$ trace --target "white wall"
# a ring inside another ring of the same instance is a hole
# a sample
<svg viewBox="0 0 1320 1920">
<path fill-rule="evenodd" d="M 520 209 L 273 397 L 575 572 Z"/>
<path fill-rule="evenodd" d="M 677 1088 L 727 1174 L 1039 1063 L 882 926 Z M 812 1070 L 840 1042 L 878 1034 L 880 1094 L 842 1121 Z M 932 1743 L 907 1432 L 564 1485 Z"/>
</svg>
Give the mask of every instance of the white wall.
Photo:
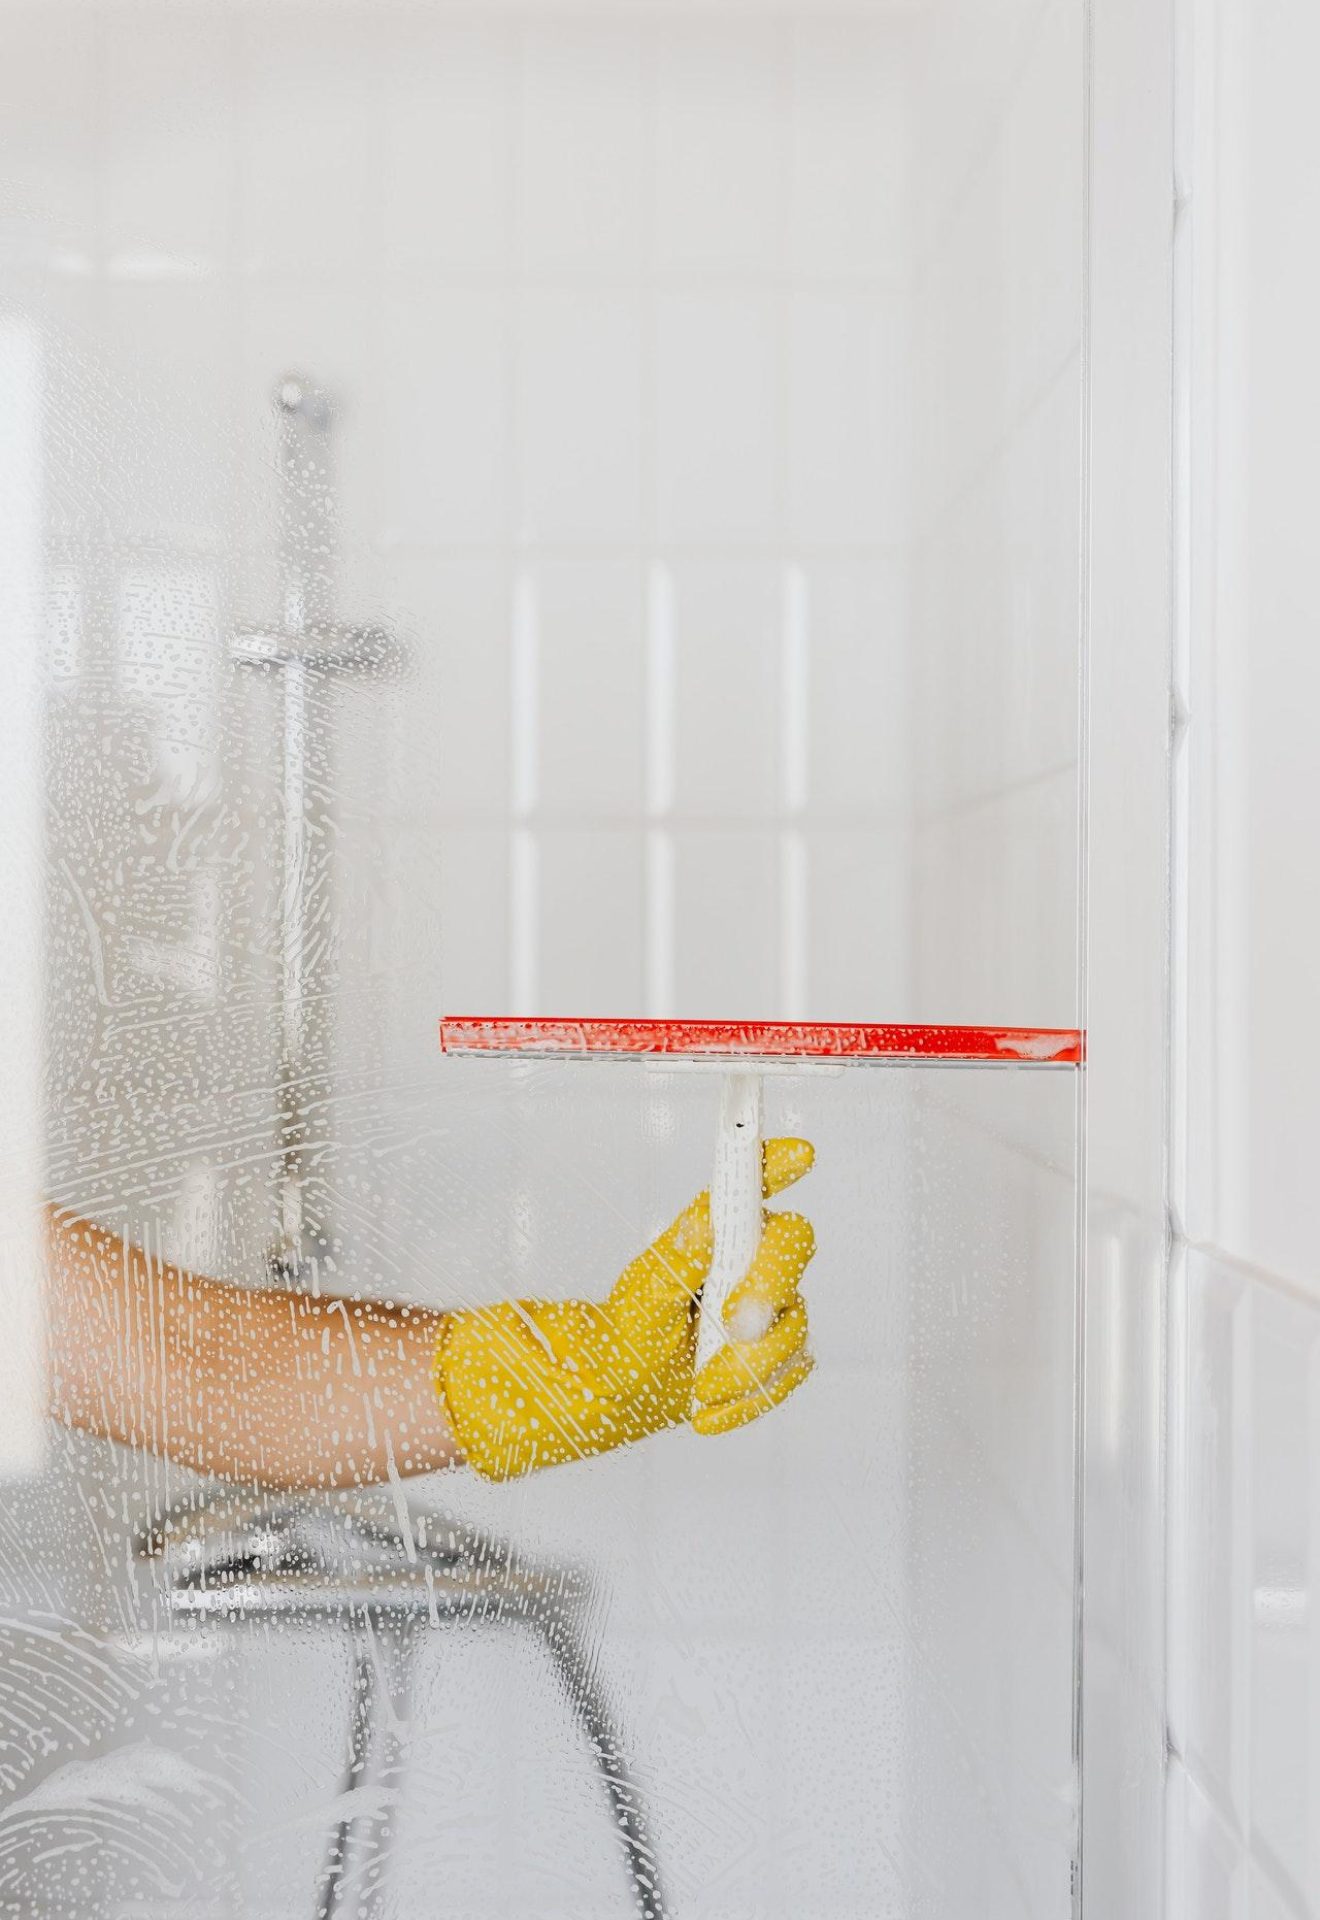
<svg viewBox="0 0 1320 1920">
<path fill-rule="evenodd" d="M 1317 1257 L 1314 977 L 1318 921 L 1314 707 L 1317 667 L 1314 447 L 1320 420 L 1314 349 L 1320 298 L 1310 234 L 1320 210 L 1310 83 L 1320 52 L 1320 23 L 1307 5 L 1216 3 L 1180 9 L 1179 173 L 1186 204 L 1181 253 L 1181 476 L 1186 504 L 1178 691 L 1189 718 L 1180 760 L 1175 1202 L 1180 1233 L 1175 1272 L 1170 1719 L 1171 1913 L 1306 1917 L 1320 1913 L 1320 1598 L 1317 1593 L 1317 1435 L 1320 1275 Z"/>
</svg>

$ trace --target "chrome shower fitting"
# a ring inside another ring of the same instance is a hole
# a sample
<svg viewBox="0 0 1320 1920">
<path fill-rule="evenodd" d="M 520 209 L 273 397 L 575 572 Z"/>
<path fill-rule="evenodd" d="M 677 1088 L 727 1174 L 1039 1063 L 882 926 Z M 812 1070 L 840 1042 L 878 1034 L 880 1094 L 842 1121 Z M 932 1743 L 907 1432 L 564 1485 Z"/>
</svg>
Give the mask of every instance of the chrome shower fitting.
<svg viewBox="0 0 1320 1920">
<path fill-rule="evenodd" d="M 316 770 L 325 766 L 332 746 L 325 702 L 317 698 L 318 687 L 355 674 L 379 680 L 401 672 L 407 662 L 403 647 L 385 627 L 345 625 L 334 618 L 334 566 L 337 536 L 333 465 L 334 404 L 326 388 L 293 371 L 277 381 L 272 397 L 278 423 L 279 525 L 279 615 L 277 621 L 240 626 L 231 637 L 231 656 L 238 666 L 278 676 L 281 687 L 282 840 L 280 914 L 280 1049 L 278 1087 L 281 1136 L 280 1233 L 268 1256 L 271 1272 L 285 1280 L 310 1275 L 334 1250 L 330 1222 L 312 1217 L 308 1202 L 309 1116 L 329 1097 L 329 965 L 323 940 L 318 953 L 313 921 L 325 912 L 330 881 L 330 836 L 318 828 L 314 802 L 324 794 Z"/>
<path fill-rule="evenodd" d="M 410 1758 L 398 1729 L 407 1723 L 417 1663 L 445 1627 L 474 1627 L 529 1638 L 549 1663 L 603 1795 L 626 1878 L 624 1896 L 638 1920 L 665 1920 L 669 1913 L 643 1788 L 630 1769 L 624 1732 L 617 1723 L 587 1630 L 595 1603 L 588 1571 L 562 1562 L 538 1562 L 501 1539 L 436 1513 L 404 1506 L 388 1491 L 260 1497 L 235 1489 L 214 1491 L 200 1508 L 192 1495 L 158 1515 L 136 1541 L 136 1559 L 151 1582 L 155 1606 L 176 1630 L 254 1632 L 287 1621 L 305 1635 L 318 1628 L 345 1635 L 352 1651 L 346 1768 L 334 1805 L 338 1813 L 315 1892 L 317 1916 L 383 1915 L 393 1859 L 380 1789 L 401 1789 Z"/>
</svg>

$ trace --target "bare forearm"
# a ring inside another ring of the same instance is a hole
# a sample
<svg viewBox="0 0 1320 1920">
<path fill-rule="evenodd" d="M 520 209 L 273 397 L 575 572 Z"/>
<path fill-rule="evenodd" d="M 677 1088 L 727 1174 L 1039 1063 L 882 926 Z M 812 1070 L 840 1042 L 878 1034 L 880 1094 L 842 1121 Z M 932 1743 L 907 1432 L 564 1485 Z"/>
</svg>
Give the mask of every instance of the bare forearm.
<svg viewBox="0 0 1320 1920">
<path fill-rule="evenodd" d="M 150 1259 L 139 1249 L 85 1220 L 51 1209 L 47 1211 L 51 1402 L 54 1415 L 74 1426 L 163 1454 L 197 1470 L 279 1486 L 345 1486 L 434 1470 L 457 1456 L 429 1376 L 440 1316 L 425 1309 L 356 1302 L 268 1288 L 243 1289 Z"/>
</svg>

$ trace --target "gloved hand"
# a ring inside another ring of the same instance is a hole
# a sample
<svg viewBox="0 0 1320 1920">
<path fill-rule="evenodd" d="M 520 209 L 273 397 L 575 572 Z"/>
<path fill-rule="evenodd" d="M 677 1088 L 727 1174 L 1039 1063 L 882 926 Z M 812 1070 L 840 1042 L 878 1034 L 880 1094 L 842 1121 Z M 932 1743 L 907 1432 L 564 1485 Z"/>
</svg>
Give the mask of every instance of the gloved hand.
<svg viewBox="0 0 1320 1920">
<path fill-rule="evenodd" d="M 703 1192 L 652 1245 L 626 1268 L 603 1303 L 518 1301 L 444 1315 L 433 1363 L 433 1380 L 469 1464 L 488 1480 L 507 1480 L 539 1467 L 598 1454 L 690 1418 L 698 1433 L 720 1433 L 745 1424 L 786 1398 L 811 1372 L 806 1309 L 797 1286 L 815 1249 L 812 1226 L 799 1214 L 767 1212 L 758 1254 L 726 1303 L 724 1317 L 733 1339 L 708 1361 L 694 1380 L 697 1305 L 713 1251 L 709 1196 Z M 815 1152 L 805 1140 L 780 1138 L 763 1144 L 763 1193 L 771 1197 L 809 1172 Z"/>
</svg>

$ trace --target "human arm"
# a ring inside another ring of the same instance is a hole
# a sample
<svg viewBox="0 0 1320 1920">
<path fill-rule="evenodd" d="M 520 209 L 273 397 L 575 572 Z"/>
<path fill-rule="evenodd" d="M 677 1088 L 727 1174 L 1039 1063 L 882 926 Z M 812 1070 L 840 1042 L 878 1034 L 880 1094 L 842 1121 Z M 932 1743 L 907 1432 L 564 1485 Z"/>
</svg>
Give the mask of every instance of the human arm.
<svg viewBox="0 0 1320 1920">
<path fill-rule="evenodd" d="M 195 1470 L 276 1487 L 345 1487 L 443 1468 L 459 1457 L 442 1405 L 428 1383 L 442 1315 L 426 1308 L 314 1295 L 302 1290 L 236 1286 L 161 1262 L 101 1227 L 51 1205 L 46 1210 L 50 1400 L 51 1412 L 66 1424 L 161 1454 Z"/>
<path fill-rule="evenodd" d="M 69 1425 L 155 1452 L 202 1472 L 279 1487 L 338 1488 L 437 1470 L 465 1458 L 487 1478 L 501 1479 L 608 1450 L 688 1419 L 700 1433 L 721 1433 L 757 1417 L 788 1395 L 809 1373 L 806 1312 L 797 1287 L 815 1246 L 809 1223 L 794 1213 L 768 1213 L 757 1257 L 724 1311 L 733 1339 L 693 1379 L 697 1305 L 713 1249 L 708 1195 L 702 1194 L 620 1276 L 604 1300 L 515 1301 L 451 1312 L 266 1287 L 240 1287 L 160 1262 L 102 1227 L 56 1207 L 46 1209 L 51 1413 Z M 764 1191 L 771 1197 L 807 1173 L 814 1155 L 805 1141 L 775 1140 L 764 1144 Z"/>
</svg>

